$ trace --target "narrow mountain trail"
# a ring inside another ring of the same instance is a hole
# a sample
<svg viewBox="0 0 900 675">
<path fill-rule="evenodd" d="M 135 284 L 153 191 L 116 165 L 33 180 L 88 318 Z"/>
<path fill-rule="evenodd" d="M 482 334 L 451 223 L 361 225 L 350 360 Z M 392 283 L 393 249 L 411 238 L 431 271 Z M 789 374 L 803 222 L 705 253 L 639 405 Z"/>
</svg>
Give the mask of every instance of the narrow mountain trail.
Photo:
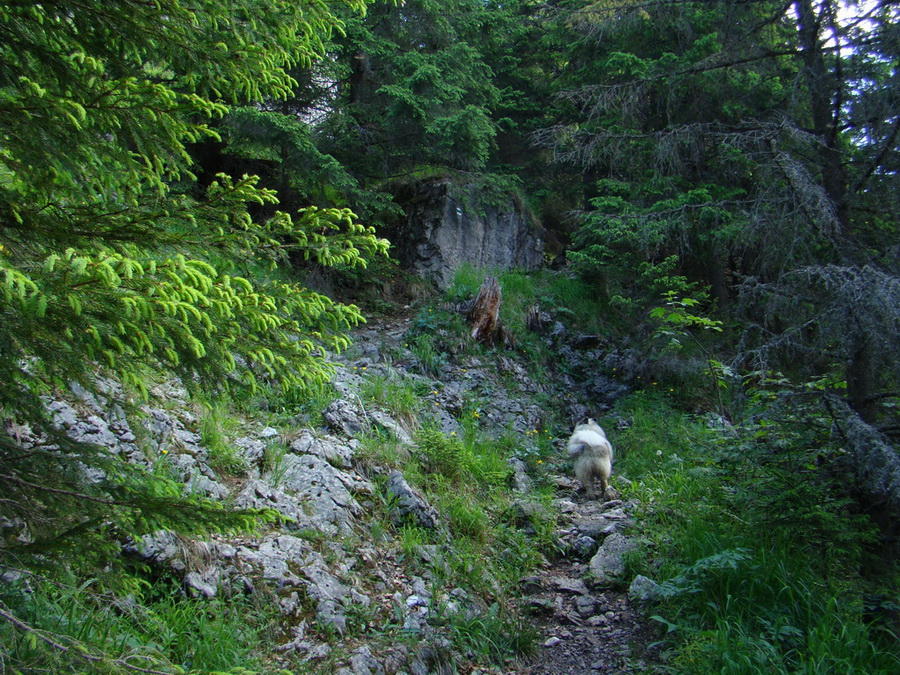
<svg viewBox="0 0 900 675">
<path fill-rule="evenodd" d="M 587 498 L 579 482 L 570 475 L 571 466 L 561 455 L 558 461 L 547 462 L 549 477 L 557 492 L 553 502 L 560 550 L 549 554 L 546 566 L 522 582 L 519 603 L 523 615 L 538 635 L 534 654 L 500 670 L 474 670 L 471 675 L 493 673 L 532 675 L 628 674 L 653 672 L 661 650 L 655 644 L 661 637 L 659 626 L 648 618 L 637 600 L 630 599 L 627 585 L 617 581 L 622 571 L 622 556 L 614 552 L 611 561 L 597 563 L 609 538 L 631 542 L 638 532 L 633 516 L 636 504 L 618 499 L 598 500 Z M 375 358 L 405 342 L 412 318 L 408 315 L 373 321 L 357 333 L 363 352 Z M 617 496 L 612 487 L 608 496 Z M 613 471 L 613 486 L 617 482 Z"/>
<path fill-rule="evenodd" d="M 581 560 L 578 551 L 587 552 L 583 547 L 591 545 L 584 539 L 599 528 L 612 529 L 609 523 L 621 522 L 624 526 L 629 520 L 620 520 L 624 505 L 618 499 L 604 503 L 586 499 L 582 492 L 575 496 L 573 489 L 565 489 L 556 503 L 560 506 L 560 533 L 563 540 L 571 546 L 568 557 L 556 560 L 538 575 L 524 581 L 522 602 L 532 617 L 539 634 L 537 654 L 517 672 L 529 675 L 621 674 L 650 672 L 660 653 L 653 643 L 659 639 L 659 629 L 643 612 L 637 601 L 630 599 L 626 588 L 595 585 L 588 560 Z M 572 485 L 566 478 L 557 480 L 559 486 Z"/>
</svg>

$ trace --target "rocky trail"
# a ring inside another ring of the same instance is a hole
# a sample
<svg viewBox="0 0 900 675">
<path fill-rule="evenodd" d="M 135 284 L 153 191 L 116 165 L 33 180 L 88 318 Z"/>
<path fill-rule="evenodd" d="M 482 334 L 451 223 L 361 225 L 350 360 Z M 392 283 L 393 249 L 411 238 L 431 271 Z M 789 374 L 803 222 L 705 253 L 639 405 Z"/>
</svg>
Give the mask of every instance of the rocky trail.
<svg viewBox="0 0 900 675">
<path fill-rule="evenodd" d="M 659 655 L 653 644 L 659 639 L 659 629 L 647 617 L 642 607 L 640 583 L 627 590 L 601 582 L 597 577 L 611 577 L 621 570 L 621 559 L 611 546 L 603 546 L 595 554 L 596 537 L 632 525 L 623 512 L 623 503 L 618 500 L 601 503 L 586 501 L 582 495 L 580 499 L 559 499 L 562 539 L 568 546 L 567 555 L 556 560 L 539 574 L 523 581 L 523 601 L 529 611 L 540 634 L 537 654 L 517 672 L 527 675 L 543 675 L 620 674 L 649 672 Z M 611 543 L 620 545 L 628 540 L 619 535 Z M 558 483 L 564 486 L 569 482 L 561 477 Z M 613 535 L 607 534 L 606 544 Z"/>
<path fill-rule="evenodd" d="M 550 478 L 555 487 L 559 550 L 538 573 L 522 581 L 520 605 L 538 636 L 535 654 L 503 672 L 507 675 L 620 675 L 650 672 L 659 660 L 660 627 L 647 617 L 646 599 L 654 584 L 643 576 L 626 589 L 618 580 L 624 571 L 623 555 L 632 548 L 636 525 L 630 514 L 636 505 L 619 499 L 597 500 L 587 498 L 578 480 L 552 472 Z M 385 323 L 369 329 L 359 342 L 364 345 L 377 339 L 381 344 L 379 350 L 369 346 L 368 355 L 373 356 L 392 342 L 396 345 L 408 330 L 409 320 Z M 528 479 L 517 468 L 519 489 L 528 490 Z M 608 497 L 618 497 L 617 490 L 610 488 Z M 563 460 L 556 468 L 561 469 L 566 465 Z"/>
</svg>

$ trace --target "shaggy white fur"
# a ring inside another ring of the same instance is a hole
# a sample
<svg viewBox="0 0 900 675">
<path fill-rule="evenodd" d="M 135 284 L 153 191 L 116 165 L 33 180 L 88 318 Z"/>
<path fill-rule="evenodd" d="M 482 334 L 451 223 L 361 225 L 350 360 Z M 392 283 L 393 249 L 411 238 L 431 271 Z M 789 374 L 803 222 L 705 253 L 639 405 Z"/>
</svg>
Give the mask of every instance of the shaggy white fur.
<svg viewBox="0 0 900 675">
<path fill-rule="evenodd" d="M 587 423 L 576 426 L 568 442 L 568 455 L 573 458 L 575 475 L 585 488 L 587 496 L 592 499 L 595 495 L 594 488 L 594 479 L 599 478 L 601 482 L 601 497 L 605 498 L 612 469 L 613 448 L 606 436 L 604 431 L 593 419 L 589 419 Z"/>
</svg>

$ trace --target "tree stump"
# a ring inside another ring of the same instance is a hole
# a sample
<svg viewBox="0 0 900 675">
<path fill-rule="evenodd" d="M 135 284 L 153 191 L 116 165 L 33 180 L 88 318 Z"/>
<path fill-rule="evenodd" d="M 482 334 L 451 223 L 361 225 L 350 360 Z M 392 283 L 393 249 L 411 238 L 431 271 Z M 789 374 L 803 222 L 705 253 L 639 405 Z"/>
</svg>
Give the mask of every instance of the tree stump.
<svg viewBox="0 0 900 675">
<path fill-rule="evenodd" d="M 481 286 L 473 307 L 467 316 L 473 325 L 471 336 L 477 341 L 487 345 L 491 345 L 504 340 L 504 332 L 499 320 L 499 313 L 502 296 L 502 292 L 498 280 L 492 276 L 487 276 Z"/>
</svg>

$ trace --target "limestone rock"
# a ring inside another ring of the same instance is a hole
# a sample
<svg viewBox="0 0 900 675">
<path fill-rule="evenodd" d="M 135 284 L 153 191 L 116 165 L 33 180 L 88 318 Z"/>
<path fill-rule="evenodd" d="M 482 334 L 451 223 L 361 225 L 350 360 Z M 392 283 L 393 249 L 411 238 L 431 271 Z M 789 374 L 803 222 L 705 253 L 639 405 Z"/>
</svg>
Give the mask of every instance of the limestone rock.
<svg viewBox="0 0 900 675">
<path fill-rule="evenodd" d="M 350 660 L 351 668 L 353 675 L 383 675 L 386 671 L 374 656 L 368 646 L 362 646 L 355 650 Z"/>
<path fill-rule="evenodd" d="M 651 601 L 659 598 L 660 589 L 659 585 L 654 580 L 642 575 L 637 575 L 629 586 L 628 595 L 630 599 L 640 601 Z"/>
<path fill-rule="evenodd" d="M 301 579 L 292 569 L 298 569 L 304 564 L 308 548 L 307 544 L 301 539 L 288 535 L 275 535 L 250 545 L 237 546 L 236 556 L 241 569 L 248 572 L 255 571 L 265 580 L 271 583 L 277 591 L 286 587 L 298 587 L 302 585 Z"/>
<path fill-rule="evenodd" d="M 311 519 L 304 511 L 300 502 L 294 496 L 290 495 L 262 480 L 251 480 L 246 483 L 244 487 L 235 499 L 235 507 L 243 509 L 274 509 L 285 517 L 284 526 L 288 529 L 298 529 L 312 525 Z M 329 523 L 325 523 L 325 532 L 337 530 Z"/>
<path fill-rule="evenodd" d="M 280 485 L 285 492 L 296 495 L 307 509 L 309 515 L 322 522 L 333 524 L 344 530 L 348 529 L 353 516 L 361 513 L 361 507 L 353 496 L 353 492 L 372 494 L 374 488 L 366 481 L 355 476 L 337 469 L 320 457 L 307 454 L 302 455 L 288 454 L 282 458 L 283 476 Z"/>
<path fill-rule="evenodd" d="M 398 422 L 388 415 L 380 411 L 372 411 L 370 414 L 372 421 L 378 426 L 391 432 L 394 436 L 402 445 L 409 446 L 413 445 L 413 440 L 409 434 Z"/>
<path fill-rule="evenodd" d="M 530 491 L 533 485 L 533 481 L 527 474 L 527 468 L 525 464 L 521 459 L 515 458 L 510 458 L 508 462 L 513 471 L 513 478 L 512 478 L 514 489 L 519 492 L 526 493 Z"/>
<path fill-rule="evenodd" d="M 479 201 L 476 186 L 457 186 L 446 178 L 407 185 L 397 189 L 396 202 L 406 205 L 406 219 L 386 235 L 396 246 L 392 251 L 405 267 L 445 288 L 451 283 L 455 272 L 466 262 L 480 268 L 497 269 L 535 269 L 543 263 L 543 242 L 537 228 L 523 208 L 510 196 L 508 204 L 499 207 Z"/>
<path fill-rule="evenodd" d="M 307 454 L 315 456 L 325 460 L 333 466 L 340 468 L 351 468 L 354 453 L 359 441 L 353 440 L 349 442 L 342 441 L 334 437 L 326 435 L 318 435 L 307 429 L 301 429 L 299 437 L 292 441 L 290 447 L 293 452 L 299 455 Z"/>
<path fill-rule="evenodd" d="M 348 437 L 353 437 L 357 435 L 369 426 L 363 409 L 358 403 L 345 399 L 338 399 L 330 404 L 322 414 L 326 422 L 331 429 Z"/>
<path fill-rule="evenodd" d="M 265 453 L 266 444 L 263 440 L 247 437 L 242 437 L 234 440 L 234 444 L 239 450 L 241 455 L 248 465 L 257 467 L 262 465 Z"/>
<path fill-rule="evenodd" d="M 392 510 L 392 518 L 399 523 L 409 520 L 418 525 L 428 529 L 436 529 L 440 526 L 439 513 L 421 495 L 408 484 L 400 471 L 393 471 L 389 476 L 387 488 L 389 493 L 396 498 L 396 504 Z"/>
<path fill-rule="evenodd" d="M 619 533 L 615 533 L 606 538 L 595 555 L 590 561 L 589 566 L 591 575 L 598 584 L 607 585 L 617 582 L 625 571 L 624 561 L 623 557 L 625 553 L 636 548 L 637 544 Z"/>
</svg>

